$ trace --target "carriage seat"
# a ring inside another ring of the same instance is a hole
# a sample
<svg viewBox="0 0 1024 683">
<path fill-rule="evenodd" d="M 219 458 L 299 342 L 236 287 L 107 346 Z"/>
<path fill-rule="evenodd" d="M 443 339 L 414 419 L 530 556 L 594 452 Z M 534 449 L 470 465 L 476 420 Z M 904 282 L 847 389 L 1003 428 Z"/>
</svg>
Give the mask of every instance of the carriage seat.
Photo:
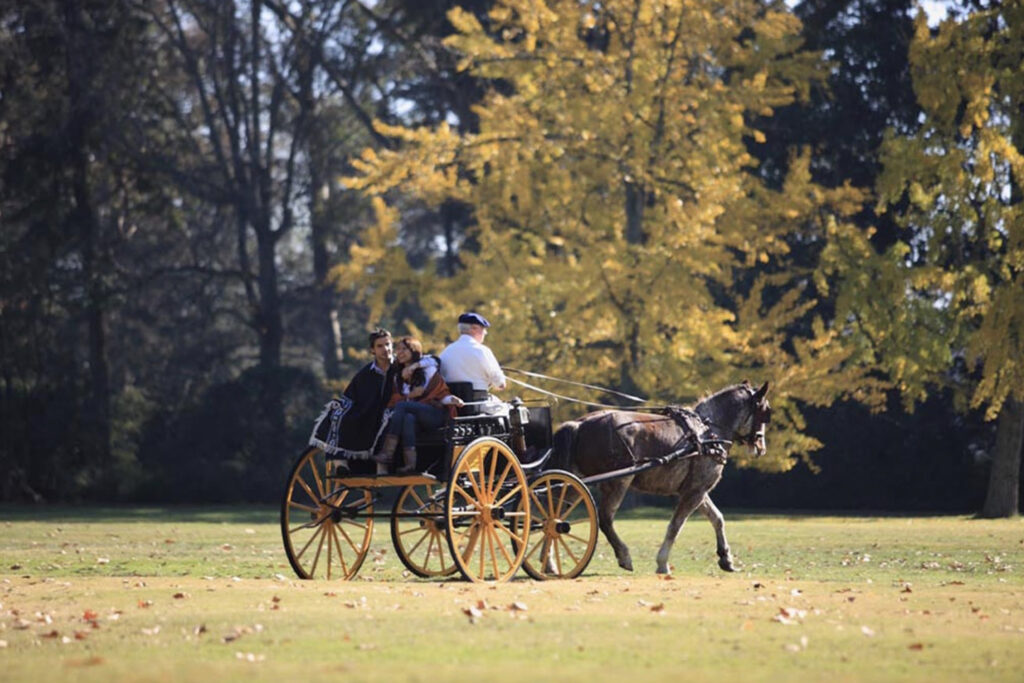
<svg viewBox="0 0 1024 683">
<path fill-rule="evenodd" d="M 447 384 L 450 392 L 466 403 L 476 403 L 488 400 L 489 394 L 486 390 L 475 390 L 471 382 L 452 382 Z M 458 409 L 457 414 L 460 416 L 468 416 L 481 414 L 481 406 L 477 405 L 468 405 Z"/>
</svg>

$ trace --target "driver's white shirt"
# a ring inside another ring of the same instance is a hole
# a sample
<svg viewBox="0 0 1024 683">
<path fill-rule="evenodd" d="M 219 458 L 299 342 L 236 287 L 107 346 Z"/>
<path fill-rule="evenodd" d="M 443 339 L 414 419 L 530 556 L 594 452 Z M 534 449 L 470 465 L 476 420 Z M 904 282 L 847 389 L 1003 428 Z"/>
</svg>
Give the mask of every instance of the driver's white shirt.
<svg viewBox="0 0 1024 683">
<path fill-rule="evenodd" d="M 446 382 L 470 382 L 475 390 L 486 391 L 490 388 L 504 386 L 506 382 L 505 376 L 493 353 L 489 348 L 468 335 L 463 334 L 455 341 L 446 347 L 440 355 L 442 376 Z"/>
</svg>

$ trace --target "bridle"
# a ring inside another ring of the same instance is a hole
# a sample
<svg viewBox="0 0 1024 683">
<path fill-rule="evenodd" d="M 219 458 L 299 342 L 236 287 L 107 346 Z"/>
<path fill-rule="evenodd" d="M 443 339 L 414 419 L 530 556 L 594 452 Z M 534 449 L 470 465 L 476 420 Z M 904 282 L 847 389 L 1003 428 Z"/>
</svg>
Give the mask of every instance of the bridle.
<svg viewBox="0 0 1024 683">
<path fill-rule="evenodd" d="M 736 434 L 734 438 L 735 442 L 754 448 L 758 442 L 764 443 L 767 425 L 771 422 L 771 408 L 765 396 L 753 403 L 751 421 L 752 428 L 750 433 L 745 435 Z M 754 393 L 750 398 L 754 399 Z"/>
<path fill-rule="evenodd" d="M 753 404 L 750 421 L 752 428 L 748 434 L 735 434 L 732 439 L 734 443 L 742 444 L 750 448 L 756 448 L 757 442 L 764 443 L 767 425 L 771 422 L 771 408 L 767 398 L 763 396 L 755 402 L 754 398 L 757 392 L 756 391 L 748 397 Z M 723 426 L 705 418 L 705 423 L 714 428 L 720 434 L 724 432 Z"/>
</svg>

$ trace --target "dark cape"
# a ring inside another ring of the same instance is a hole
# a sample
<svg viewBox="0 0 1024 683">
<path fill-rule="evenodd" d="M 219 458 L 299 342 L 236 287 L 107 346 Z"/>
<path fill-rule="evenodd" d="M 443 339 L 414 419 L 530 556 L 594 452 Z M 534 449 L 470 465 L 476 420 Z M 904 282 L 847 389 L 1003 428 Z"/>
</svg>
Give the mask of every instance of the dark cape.
<svg viewBox="0 0 1024 683">
<path fill-rule="evenodd" d="M 371 362 L 358 371 L 345 390 L 343 395 L 328 402 L 315 424 L 309 444 L 323 449 L 326 455 L 349 459 L 366 459 L 372 456 L 372 450 L 381 430 L 383 414 L 393 386 L 394 364 L 386 373 L 382 373 Z"/>
</svg>

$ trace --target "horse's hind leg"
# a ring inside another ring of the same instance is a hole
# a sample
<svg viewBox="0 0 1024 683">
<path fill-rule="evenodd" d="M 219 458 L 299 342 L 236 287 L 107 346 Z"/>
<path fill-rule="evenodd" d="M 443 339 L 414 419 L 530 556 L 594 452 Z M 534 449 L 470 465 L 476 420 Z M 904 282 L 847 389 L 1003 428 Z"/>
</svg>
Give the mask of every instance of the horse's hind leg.
<svg viewBox="0 0 1024 683">
<path fill-rule="evenodd" d="M 620 567 L 629 571 L 633 570 L 631 556 L 628 548 L 615 531 L 613 525 L 614 516 L 625 496 L 632 478 L 632 476 L 600 483 L 599 488 L 601 495 L 598 509 L 599 527 L 612 547 Z"/>
<path fill-rule="evenodd" d="M 701 506 L 705 515 L 714 528 L 716 535 L 717 554 L 719 559 L 718 563 L 721 569 L 731 572 L 735 570 L 731 553 L 724 531 L 724 517 L 720 511 L 711 500 L 709 495 L 705 495 L 703 500 Z"/>
<path fill-rule="evenodd" d="M 674 514 L 668 525 L 664 539 L 656 558 L 657 565 L 656 572 L 660 574 L 670 574 L 668 559 L 673 545 L 686 520 L 702 501 L 703 494 L 693 495 L 692 493 L 687 495 L 681 495 Z"/>
</svg>

